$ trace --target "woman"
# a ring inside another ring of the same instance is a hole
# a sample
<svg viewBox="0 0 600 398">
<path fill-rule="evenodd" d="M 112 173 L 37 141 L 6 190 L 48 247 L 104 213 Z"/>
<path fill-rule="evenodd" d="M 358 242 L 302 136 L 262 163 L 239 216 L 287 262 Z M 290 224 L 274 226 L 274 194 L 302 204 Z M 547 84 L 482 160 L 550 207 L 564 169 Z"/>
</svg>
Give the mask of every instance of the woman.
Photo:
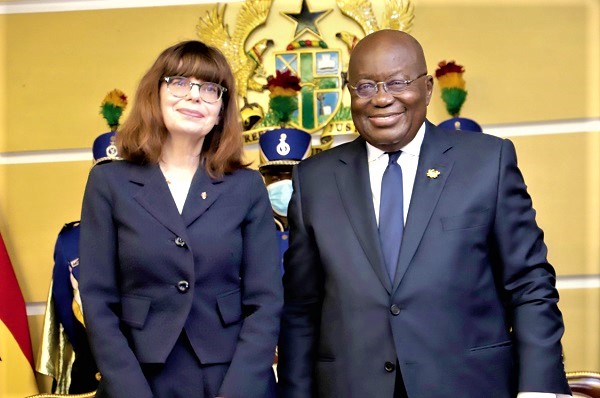
<svg viewBox="0 0 600 398">
<path fill-rule="evenodd" d="M 81 223 L 80 262 L 80 287 L 89 339 L 102 377 L 97 397 L 270 397 L 274 388 L 272 365 L 278 333 L 282 296 L 276 236 L 267 193 L 259 173 L 246 168 L 242 160 L 241 126 L 239 121 L 233 75 L 223 55 L 216 49 L 197 41 L 186 41 L 164 50 L 140 82 L 130 116 L 117 133 L 118 151 L 124 160 L 96 166 L 91 171 L 84 196 Z"/>
</svg>

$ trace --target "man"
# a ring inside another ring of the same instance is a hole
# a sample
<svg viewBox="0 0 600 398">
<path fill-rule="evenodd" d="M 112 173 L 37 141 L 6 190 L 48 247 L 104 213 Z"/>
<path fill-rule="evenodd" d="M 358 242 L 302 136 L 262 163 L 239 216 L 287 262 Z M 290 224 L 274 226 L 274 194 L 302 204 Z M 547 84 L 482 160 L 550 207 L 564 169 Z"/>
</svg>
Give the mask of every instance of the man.
<svg viewBox="0 0 600 398">
<path fill-rule="evenodd" d="M 369 398 L 512 397 L 544 392 L 543 398 L 570 393 L 561 356 L 562 321 L 552 266 L 547 262 L 543 234 L 535 222 L 535 213 L 517 164 L 512 142 L 483 134 L 469 134 L 437 128 L 425 119 L 433 87 L 420 43 L 401 31 L 381 30 L 365 37 L 353 50 L 349 63 L 348 78 L 354 124 L 362 137 L 304 161 L 295 168 L 293 178 L 294 190 L 289 210 L 290 244 L 285 263 L 285 303 L 279 345 L 279 385 L 282 397 Z M 401 206 L 400 214 L 394 215 L 394 204 Z M 403 180 L 390 184 L 390 175 Z M 397 236 L 391 247 L 389 237 Z"/>
</svg>

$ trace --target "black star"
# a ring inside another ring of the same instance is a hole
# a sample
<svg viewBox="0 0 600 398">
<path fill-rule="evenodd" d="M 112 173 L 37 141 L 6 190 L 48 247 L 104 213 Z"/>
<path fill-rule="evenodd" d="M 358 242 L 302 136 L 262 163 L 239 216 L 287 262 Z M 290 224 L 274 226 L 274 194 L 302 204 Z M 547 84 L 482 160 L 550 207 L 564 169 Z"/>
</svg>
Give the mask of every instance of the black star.
<svg viewBox="0 0 600 398">
<path fill-rule="evenodd" d="M 312 32 L 317 37 L 322 39 L 320 32 L 316 25 L 318 21 L 330 13 L 333 9 L 312 12 L 307 3 L 307 0 L 303 0 L 301 9 L 299 13 L 291 13 L 281 12 L 282 15 L 290 19 L 297 24 L 294 39 L 299 38 L 304 33 L 308 31 Z"/>
</svg>

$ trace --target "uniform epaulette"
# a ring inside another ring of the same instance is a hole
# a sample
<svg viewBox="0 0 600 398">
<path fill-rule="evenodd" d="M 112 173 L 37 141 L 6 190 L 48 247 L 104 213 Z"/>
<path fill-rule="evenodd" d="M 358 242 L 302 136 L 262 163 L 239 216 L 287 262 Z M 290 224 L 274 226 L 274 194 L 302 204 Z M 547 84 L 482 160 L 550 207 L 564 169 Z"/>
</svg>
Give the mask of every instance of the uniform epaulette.
<svg viewBox="0 0 600 398">
<path fill-rule="evenodd" d="M 65 224 L 64 225 L 61 230 L 60 233 L 65 232 L 72 229 L 80 224 L 80 222 L 78 219 L 77 221 L 73 221 Z"/>
</svg>

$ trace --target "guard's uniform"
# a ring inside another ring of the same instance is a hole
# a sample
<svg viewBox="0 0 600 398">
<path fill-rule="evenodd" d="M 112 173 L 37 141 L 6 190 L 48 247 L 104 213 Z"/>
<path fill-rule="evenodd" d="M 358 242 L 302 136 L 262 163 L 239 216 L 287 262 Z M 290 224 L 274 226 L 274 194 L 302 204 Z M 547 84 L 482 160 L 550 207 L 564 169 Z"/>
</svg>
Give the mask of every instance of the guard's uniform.
<svg viewBox="0 0 600 398">
<path fill-rule="evenodd" d="M 268 131 L 262 134 L 259 139 L 260 155 L 261 163 L 258 168 L 265 180 L 273 209 L 276 224 L 278 228 L 277 233 L 280 251 L 281 269 L 283 275 L 283 256 L 289 245 L 287 219 L 287 207 L 291 193 L 291 177 L 293 166 L 311 154 L 311 138 L 310 134 L 302 130 L 291 128 L 281 128 Z"/>
<path fill-rule="evenodd" d="M 97 389 L 99 376 L 97 367 L 89 346 L 86 333 L 78 287 L 79 267 L 79 221 L 74 221 L 64 225 L 58 235 L 54 252 L 54 264 L 44 320 L 42 340 L 36 363 L 38 372 L 54 378 L 52 392 L 63 394 L 87 393 Z M 94 161 L 94 165 L 105 162 L 119 159 L 115 142 L 115 132 L 111 131 L 99 135 L 94 141 L 92 149 Z"/>
</svg>

